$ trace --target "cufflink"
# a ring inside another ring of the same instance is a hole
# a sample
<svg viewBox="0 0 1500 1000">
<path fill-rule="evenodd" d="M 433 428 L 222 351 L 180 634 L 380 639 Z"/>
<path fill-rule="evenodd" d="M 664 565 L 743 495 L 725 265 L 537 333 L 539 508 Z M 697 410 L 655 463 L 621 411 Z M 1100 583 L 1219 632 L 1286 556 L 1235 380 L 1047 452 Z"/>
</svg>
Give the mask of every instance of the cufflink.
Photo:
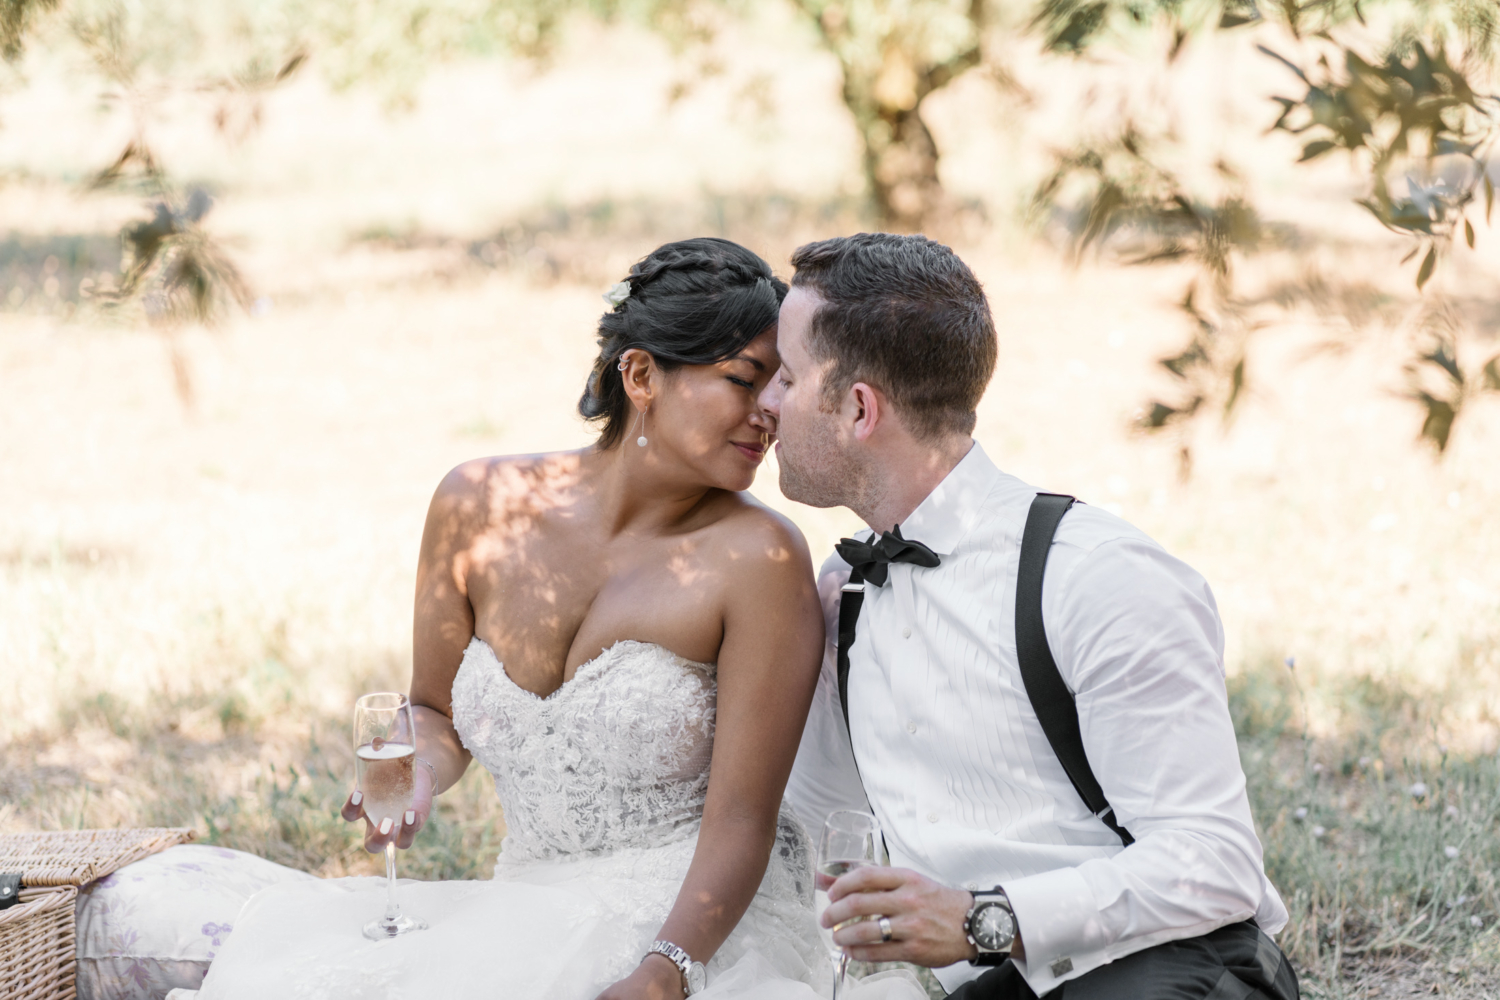
<svg viewBox="0 0 1500 1000">
<path fill-rule="evenodd" d="M 1073 967 L 1072 961 L 1070 957 L 1063 957 L 1055 960 L 1050 964 L 1049 969 L 1054 978 L 1060 977 L 1072 971 Z"/>
</svg>

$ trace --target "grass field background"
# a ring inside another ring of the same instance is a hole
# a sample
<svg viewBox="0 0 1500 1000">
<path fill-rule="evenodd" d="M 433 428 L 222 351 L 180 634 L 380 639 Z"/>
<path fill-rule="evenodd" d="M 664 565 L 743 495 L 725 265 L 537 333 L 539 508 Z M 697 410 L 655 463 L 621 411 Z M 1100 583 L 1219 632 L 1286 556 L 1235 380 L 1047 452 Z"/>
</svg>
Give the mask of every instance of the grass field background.
<svg viewBox="0 0 1500 1000">
<path fill-rule="evenodd" d="M 584 446 L 591 436 L 572 411 L 592 358 L 601 291 L 657 242 L 706 232 L 744 240 L 781 270 L 797 242 L 860 229 L 855 146 L 825 62 L 787 54 L 771 116 L 716 83 L 670 104 L 671 60 L 641 36 L 585 35 L 548 73 L 472 63 L 434 73 L 408 111 L 388 113 L 375 93 L 334 94 L 311 75 L 269 97 L 261 130 L 239 144 L 203 140 L 192 105 L 164 118 L 159 136 L 181 171 L 217 194 L 212 226 L 243 265 L 256 304 L 215 331 L 188 330 L 175 340 L 76 295 L 77 274 L 47 258 L 112 265 L 113 232 L 143 211 L 137 196 L 83 193 L 80 165 L 109 161 L 123 133 L 61 60 L 35 57 L 27 84 L 0 98 L 0 233 L 11 292 L 0 286 L 0 831 L 150 823 L 195 825 L 206 838 L 327 876 L 375 870 L 334 810 L 352 780 L 349 709 L 358 693 L 408 684 L 413 568 L 428 496 L 445 471 L 468 457 Z M 1338 174 L 1320 172 L 1301 188 L 1273 161 L 1261 178 L 1274 197 L 1328 206 L 1297 242 L 1254 258 L 1242 272 L 1254 294 L 1285 299 L 1317 274 L 1374 302 L 1364 325 L 1307 305 L 1281 310 L 1253 358 L 1253 392 L 1233 423 L 1196 431 L 1191 476 L 1180 476 L 1177 441 L 1136 435 L 1131 416 L 1162 384 L 1155 359 L 1182 341 L 1184 270 L 1069 263 L 1054 243 L 1009 221 L 1027 175 L 1004 151 L 1024 145 L 996 111 L 954 153 L 952 187 L 988 205 L 988 223 L 957 222 L 948 237 L 985 282 L 1001 333 L 1000 369 L 981 409 L 976 436 L 1000 466 L 1038 485 L 1111 507 L 1199 569 L 1213 585 L 1228 627 L 1231 694 L 1270 869 L 1294 913 L 1284 938 L 1313 996 L 1492 995 L 1500 985 L 1500 771 L 1500 403 L 1476 403 L 1441 462 L 1414 443 L 1419 413 L 1395 391 L 1415 294 L 1400 244 L 1349 209 Z M 403 866 L 419 877 L 485 877 L 505 828 L 491 789 L 477 768 L 450 795 Z M 1440 276 L 1454 307 L 1492 337 L 1500 318 L 1500 238 L 1482 229 L 1478 253 L 1456 257 Z M 782 500 L 769 466 L 754 492 L 800 524 L 819 559 L 856 523 L 848 512 L 811 510 Z M 624 73 L 645 98 L 611 99 L 609 82 Z M 186 402 L 176 387 L 173 356 L 192 387 Z"/>
</svg>

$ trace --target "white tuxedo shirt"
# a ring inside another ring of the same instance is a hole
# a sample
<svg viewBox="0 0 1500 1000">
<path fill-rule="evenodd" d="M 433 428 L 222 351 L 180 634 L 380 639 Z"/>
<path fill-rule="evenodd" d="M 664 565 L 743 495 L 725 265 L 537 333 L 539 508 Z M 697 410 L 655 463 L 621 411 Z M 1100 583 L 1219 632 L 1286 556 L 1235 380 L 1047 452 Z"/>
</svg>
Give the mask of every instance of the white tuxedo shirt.
<svg viewBox="0 0 1500 1000">
<path fill-rule="evenodd" d="M 869 807 L 880 821 L 892 863 L 970 890 L 1002 885 L 1013 905 L 1026 956 L 1019 968 L 1038 996 L 1107 962 L 1165 941 L 1194 937 L 1253 916 L 1268 934 L 1284 927 L 1288 912 L 1265 875 L 1226 699 L 1222 627 L 1211 591 L 1201 576 L 1128 523 L 1095 507 L 1075 504 L 1062 520 L 1049 554 L 1042 591 L 1048 645 L 1076 702 L 1088 759 L 1119 821 L 1136 840 L 1128 850 L 1083 804 L 1043 734 L 1020 677 L 1014 630 L 1015 589 L 1022 529 L 1036 489 L 997 469 L 977 444 L 901 526 L 904 537 L 925 543 L 943 559 L 935 569 L 893 563 L 884 587 L 867 584 L 849 671 L 848 693 L 854 757 L 839 702 L 836 667 L 838 598 L 849 567 L 835 554 L 819 578 L 828 621 L 828 646 L 816 695 L 786 795 L 815 837 L 831 809 Z M 986 970 L 962 963 L 935 971 L 949 991 Z"/>
</svg>

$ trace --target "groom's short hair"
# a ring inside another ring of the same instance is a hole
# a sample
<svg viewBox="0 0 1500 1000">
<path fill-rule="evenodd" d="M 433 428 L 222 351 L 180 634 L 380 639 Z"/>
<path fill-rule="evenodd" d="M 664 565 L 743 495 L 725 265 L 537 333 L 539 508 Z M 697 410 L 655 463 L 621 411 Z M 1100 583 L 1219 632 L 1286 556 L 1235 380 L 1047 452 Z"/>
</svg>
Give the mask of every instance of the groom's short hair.
<svg viewBox="0 0 1500 1000">
<path fill-rule="evenodd" d="M 867 382 L 885 391 L 915 436 L 930 439 L 950 433 L 972 433 L 977 406 L 994 371 L 997 352 L 996 330 L 986 297 L 976 276 L 950 248 L 919 235 L 864 233 L 806 244 L 795 251 L 790 259 L 796 270 L 791 285 L 814 291 L 822 301 L 811 322 L 808 345 L 815 361 L 831 363 L 824 378 L 824 403 L 832 407 L 855 382 Z"/>
</svg>

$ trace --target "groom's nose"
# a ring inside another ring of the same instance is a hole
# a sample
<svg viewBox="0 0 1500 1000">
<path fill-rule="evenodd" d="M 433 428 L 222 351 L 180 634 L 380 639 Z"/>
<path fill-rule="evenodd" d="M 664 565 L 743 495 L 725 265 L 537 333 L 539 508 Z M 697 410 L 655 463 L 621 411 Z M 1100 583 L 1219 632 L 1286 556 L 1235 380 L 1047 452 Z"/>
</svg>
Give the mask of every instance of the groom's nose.
<svg viewBox="0 0 1500 1000">
<path fill-rule="evenodd" d="M 779 419 L 782 397 L 782 390 L 778 378 L 773 377 L 762 391 L 757 400 L 759 407 L 774 419 Z"/>
</svg>

